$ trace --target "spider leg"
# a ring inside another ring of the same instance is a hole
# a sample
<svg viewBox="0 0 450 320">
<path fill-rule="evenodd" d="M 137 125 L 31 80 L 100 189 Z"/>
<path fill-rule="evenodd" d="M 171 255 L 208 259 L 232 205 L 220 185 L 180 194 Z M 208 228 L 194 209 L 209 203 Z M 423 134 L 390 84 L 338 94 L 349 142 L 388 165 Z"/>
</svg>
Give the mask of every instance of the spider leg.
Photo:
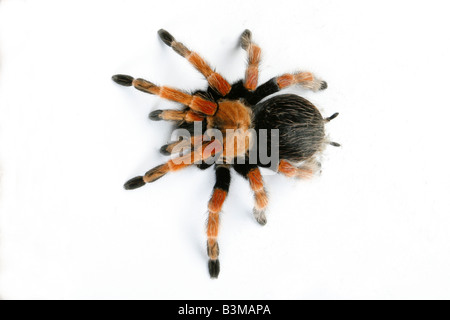
<svg viewBox="0 0 450 320">
<path fill-rule="evenodd" d="M 305 162 L 299 166 L 296 166 L 290 163 L 289 161 L 282 159 L 278 166 L 278 172 L 283 174 L 288 177 L 292 177 L 296 178 L 305 179 L 311 178 L 316 172 L 320 171 L 320 164 L 314 160 L 310 160 Z"/>
<path fill-rule="evenodd" d="M 169 156 L 172 154 L 174 154 L 185 148 L 191 148 L 191 144 L 190 142 L 186 140 L 182 140 L 182 141 L 171 142 L 171 143 L 164 145 L 160 148 L 160 153 L 164 155 Z"/>
<path fill-rule="evenodd" d="M 154 182 L 169 172 L 177 171 L 179 170 L 195 164 L 199 161 L 205 160 L 218 153 L 223 150 L 222 144 L 217 140 L 209 142 L 185 155 L 172 159 L 165 163 L 155 167 L 146 172 L 144 176 L 138 176 L 129 180 L 124 184 L 124 188 L 128 190 L 139 188 L 148 183 Z"/>
<path fill-rule="evenodd" d="M 307 89 L 310 89 L 314 91 L 323 90 L 327 88 L 327 83 L 321 80 L 314 75 L 310 72 L 299 72 L 291 74 L 284 74 L 276 78 L 276 82 L 280 90 L 289 86 L 298 84 Z"/>
<path fill-rule="evenodd" d="M 253 212 L 255 218 L 259 224 L 264 225 L 267 223 L 267 219 L 265 213 L 266 208 L 268 204 L 268 197 L 266 191 L 264 187 L 264 182 L 260 171 L 257 165 L 245 164 L 234 164 L 233 167 L 237 172 L 249 181 L 251 189 L 254 193 L 255 203 L 254 207 Z"/>
<path fill-rule="evenodd" d="M 244 86 L 247 90 L 252 91 L 256 89 L 258 83 L 259 65 L 261 58 L 261 50 L 259 46 L 252 42 L 252 34 L 248 29 L 243 32 L 241 36 L 241 47 L 247 51 L 248 57 L 248 63 L 245 75 Z"/>
<path fill-rule="evenodd" d="M 176 41 L 174 37 L 170 33 L 163 29 L 158 30 L 158 34 L 163 42 L 170 47 L 177 53 L 188 60 L 207 80 L 209 85 L 215 90 L 223 96 L 225 96 L 231 89 L 231 85 L 218 73 L 213 70 L 204 59 L 194 52 L 185 47 L 181 42 Z"/>
<path fill-rule="evenodd" d="M 176 89 L 164 86 L 160 87 L 144 79 L 134 79 L 133 77 L 126 75 L 119 74 L 113 76 L 112 80 L 123 86 L 132 86 L 141 91 L 159 96 L 162 98 L 180 103 L 187 106 L 194 111 L 207 115 L 214 115 L 216 111 L 217 107 L 216 103 L 206 99 L 200 95 L 191 95 Z"/>
<path fill-rule="evenodd" d="M 184 149 L 189 148 L 191 149 L 202 144 L 202 142 L 205 136 L 201 135 L 197 135 L 199 136 L 193 136 L 190 140 L 184 139 L 180 141 L 171 142 L 171 143 L 164 145 L 160 148 L 160 152 L 164 155 L 170 156 L 169 155 L 181 152 Z"/>
<path fill-rule="evenodd" d="M 231 177 L 229 167 L 229 165 L 219 165 L 215 167 L 216 181 L 214 187 L 213 192 L 208 205 L 208 210 L 209 212 L 207 226 L 207 251 L 209 259 L 208 266 L 211 278 L 217 278 L 220 271 L 220 264 L 218 259 L 219 253 L 219 247 L 217 239 L 219 228 L 220 213 L 224 202 L 227 196 L 229 189 Z"/>
<path fill-rule="evenodd" d="M 309 72 L 299 72 L 297 73 L 289 74 L 285 74 L 278 77 L 274 77 L 256 88 L 252 95 L 248 100 L 251 104 L 255 105 L 264 98 L 270 95 L 290 86 L 296 85 L 300 85 L 305 88 L 310 89 L 314 91 L 323 90 L 327 88 L 327 83 L 319 79 Z"/>
<path fill-rule="evenodd" d="M 157 121 L 161 120 L 174 121 L 188 121 L 186 122 L 202 121 L 204 120 L 204 116 L 191 110 L 155 110 L 149 114 L 149 118 L 152 120 Z"/>
</svg>

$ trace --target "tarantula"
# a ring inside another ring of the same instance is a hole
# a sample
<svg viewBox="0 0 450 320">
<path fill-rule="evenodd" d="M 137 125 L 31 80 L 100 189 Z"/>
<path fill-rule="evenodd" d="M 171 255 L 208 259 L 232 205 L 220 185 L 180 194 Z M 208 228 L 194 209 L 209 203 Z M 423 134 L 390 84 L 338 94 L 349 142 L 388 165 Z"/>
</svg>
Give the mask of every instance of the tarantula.
<svg viewBox="0 0 450 320">
<path fill-rule="evenodd" d="M 288 73 L 273 78 L 258 87 L 258 79 L 261 50 L 259 46 L 253 42 L 251 32 L 246 29 L 240 37 L 240 45 L 247 52 L 248 62 L 244 79 L 231 84 L 211 68 L 200 55 L 190 50 L 166 31 L 162 29 L 158 31 L 160 39 L 177 53 L 188 60 L 207 80 L 208 88 L 191 94 L 165 86 L 158 86 L 144 79 L 136 79 L 127 75 L 119 74 L 112 77 L 113 81 L 123 86 L 133 86 L 138 90 L 185 105 L 181 110 L 157 110 L 150 113 L 150 119 L 174 121 L 176 127 L 185 130 L 188 134 L 183 135 L 183 140 L 174 141 L 161 147 L 161 151 L 164 155 L 179 154 L 170 160 L 125 183 L 124 189 L 134 189 L 155 181 L 169 172 L 176 171 L 195 164 L 202 170 L 214 165 L 216 180 L 208 206 L 207 239 L 208 268 L 211 278 L 217 278 L 220 270 L 218 237 L 220 212 L 230 186 L 230 167 L 247 179 L 254 194 L 254 206 L 253 213 L 256 221 L 262 225 L 266 224 L 265 210 L 268 204 L 268 198 L 259 167 L 269 167 L 289 177 L 308 178 L 321 169 L 318 158 L 326 144 L 339 146 L 325 137 L 324 124 L 337 116 L 338 112 L 327 118 L 323 118 L 317 108 L 309 101 L 299 96 L 292 94 L 277 95 L 261 102 L 264 98 L 290 86 L 297 85 L 315 91 L 327 89 L 327 84 L 309 72 Z M 261 152 L 251 153 L 259 148 L 277 155 L 277 159 L 268 161 L 262 157 Z M 278 133 L 274 136 L 266 134 L 264 140 L 261 133 L 264 129 Z"/>
</svg>

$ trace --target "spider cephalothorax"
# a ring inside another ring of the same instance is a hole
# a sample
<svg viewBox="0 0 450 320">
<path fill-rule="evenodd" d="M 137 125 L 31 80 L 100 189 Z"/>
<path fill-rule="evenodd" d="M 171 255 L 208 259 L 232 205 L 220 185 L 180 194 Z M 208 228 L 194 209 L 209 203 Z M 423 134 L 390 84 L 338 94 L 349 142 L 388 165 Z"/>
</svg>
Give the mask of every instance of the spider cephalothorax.
<svg viewBox="0 0 450 320">
<path fill-rule="evenodd" d="M 158 34 L 163 42 L 189 61 L 208 80 L 208 89 L 191 94 L 175 89 L 163 86 L 158 86 L 148 81 L 125 75 L 115 75 L 112 79 L 117 83 L 124 86 L 133 86 L 137 89 L 185 105 L 182 110 L 157 110 L 150 113 L 150 120 L 169 120 L 174 122 L 176 127 L 185 130 L 182 141 L 174 141 L 161 147 L 161 152 L 166 155 L 182 153 L 165 163 L 150 170 L 143 176 L 136 177 L 125 183 L 125 189 L 134 189 L 155 181 L 171 171 L 176 171 L 193 164 L 204 170 L 214 164 L 216 175 L 216 180 L 211 198 L 208 205 L 207 246 L 209 272 L 211 277 L 217 277 L 220 269 L 218 257 L 219 249 L 217 240 L 219 225 L 219 215 L 229 189 L 231 177 L 230 167 L 249 181 L 250 186 L 254 193 L 255 203 L 253 213 L 257 221 L 262 225 L 266 224 L 265 210 L 269 201 L 259 167 L 268 167 L 289 177 L 308 178 L 320 169 L 320 164 L 317 159 L 326 144 L 339 145 L 326 139 L 324 128 L 324 124 L 337 116 L 337 112 L 328 118 L 323 118 L 315 106 L 304 98 L 293 94 L 278 95 L 261 102 L 264 98 L 294 84 L 315 91 L 327 88 L 327 84 L 309 72 L 300 72 L 278 76 L 258 86 L 258 67 L 260 62 L 261 50 L 252 40 L 250 30 L 245 30 L 241 37 L 241 47 L 248 53 L 248 63 L 244 79 L 230 85 L 221 75 L 216 72 L 196 53 L 188 49 L 165 30 L 160 30 Z"/>
</svg>

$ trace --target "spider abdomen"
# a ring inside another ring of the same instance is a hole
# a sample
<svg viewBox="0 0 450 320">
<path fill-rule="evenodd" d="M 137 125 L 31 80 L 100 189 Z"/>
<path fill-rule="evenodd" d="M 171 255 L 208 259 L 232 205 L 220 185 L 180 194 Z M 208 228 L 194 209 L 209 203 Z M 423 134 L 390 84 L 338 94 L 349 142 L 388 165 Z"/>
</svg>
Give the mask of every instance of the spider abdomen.
<svg viewBox="0 0 450 320">
<path fill-rule="evenodd" d="M 267 129 L 267 148 L 269 157 L 274 147 L 278 149 L 279 153 L 279 159 L 283 159 L 295 162 L 303 161 L 310 158 L 323 149 L 325 135 L 324 126 L 324 120 L 318 109 L 309 101 L 299 96 L 292 94 L 286 94 L 282 95 L 278 95 L 258 104 L 254 108 L 253 121 L 259 140 L 261 137 L 260 129 Z M 271 129 L 279 129 L 279 140 L 276 146 L 271 145 Z M 270 164 L 261 163 L 262 166 L 269 166 Z"/>
</svg>

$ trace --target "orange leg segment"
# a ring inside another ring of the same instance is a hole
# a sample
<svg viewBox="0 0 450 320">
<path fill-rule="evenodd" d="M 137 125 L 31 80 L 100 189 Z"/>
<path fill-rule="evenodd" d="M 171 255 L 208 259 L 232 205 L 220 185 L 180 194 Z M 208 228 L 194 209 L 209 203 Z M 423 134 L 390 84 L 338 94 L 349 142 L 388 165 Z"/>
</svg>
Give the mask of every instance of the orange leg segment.
<svg viewBox="0 0 450 320">
<path fill-rule="evenodd" d="M 323 90 L 327 88 L 327 83 L 319 79 L 309 72 L 300 72 L 292 74 L 285 74 L 280 76 L 276 78 L 276 82 L 280 90 L 281 89 L 298 84 L 305 88 L 310 89 L 314 91 Z"/>
<path fill-rule="evenodd" d="M 303 164 L 299 166 L 298 167 L 285 160 L 280 160 L 280 162 L 278 168 L 278 172 L 279 172 L 287 176 L 287 177 L 291 177 L 305 179 L 311 178 L 319 169 L 319 164 L 316 162 L 308 162 Z"/>
</svg>

